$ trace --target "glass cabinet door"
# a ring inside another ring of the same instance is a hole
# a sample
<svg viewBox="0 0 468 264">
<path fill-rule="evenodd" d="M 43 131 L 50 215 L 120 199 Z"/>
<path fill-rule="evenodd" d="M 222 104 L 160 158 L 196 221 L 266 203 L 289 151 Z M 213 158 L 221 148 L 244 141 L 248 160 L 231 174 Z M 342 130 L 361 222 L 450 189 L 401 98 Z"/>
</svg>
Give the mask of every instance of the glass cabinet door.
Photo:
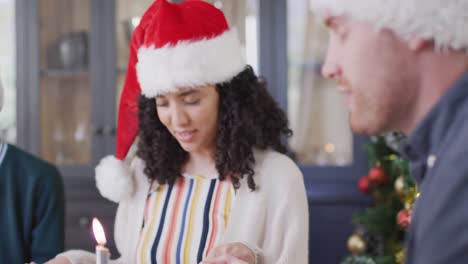
<svg viewBox="0 0 468 264">
<path fill-rule="evenodd" d="M 237 30 L 239 39 L 244 50 L 244 54 L 247 64 L 251 65 L 258 74 L 258 0 L 206 0 L 218 8 L 222 10 L 226 17 L 231 28 L 235 28 Z"/>
<path fill-rule="evenodd" d="M 298 161 L 303 165 L 326 166 L 350 166 L 353 162 L 353 136 L 348 124 L 348 115 L 344 107 L 343 98 L 339 93 L 334 81 L 328 80 L 321 76 L 321 69 L 326 53 L 328 41 L 328 32 L 323 24 L 312 14 L 309 0 L 287 0 L 288 50 L 288 67 L 289 81 L 287 94 L 288 98 L 288 114 L 294 134 L 290 142 L 291 147 Z"/>
<path fill-rule="evenodd" d="M 91 108 L 91 95 L 89 69 L 89 42 L 90 0 L 40 0 L 38 5 L 39 9 L 39 29 L 40 87 L 40 154 L 42 158 L 59 166 L 78 165 L 84 165 L 91 162 L 91 135 L 90 130 Z"/>
</svg>

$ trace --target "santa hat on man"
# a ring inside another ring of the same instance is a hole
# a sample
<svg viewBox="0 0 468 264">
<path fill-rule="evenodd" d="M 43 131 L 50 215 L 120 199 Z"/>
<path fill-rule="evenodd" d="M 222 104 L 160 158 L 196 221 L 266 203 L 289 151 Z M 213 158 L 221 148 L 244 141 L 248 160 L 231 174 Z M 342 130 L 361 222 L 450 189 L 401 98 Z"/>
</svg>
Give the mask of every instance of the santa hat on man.
<svg viewBox="0 0 468 264">
<path fill-rule="evenodd" d="M 235 29 L 230 29 L 223 13 L 211 4 L 200 0 L 188 0 L 181 3 L 170 3 L 166 0 L 156 0 L 144 14 L 133 34 L 130 44 L 130 53 L 126 78 L 120 101 L 119 109 L 117 133 L 116 156 L 105 157 L 96 168 L 96 178 L 97 186 L 103 196 L 116 202 L 131 194 L 133 188 L 128 167 L 124 160 L 138 133 L 138 101 L 140 94 L 150 98 L 168 92 L 173 92 L 182 87 L 193 87 L 226 82 L 230 80 L 243 70 L 246 66 L 242 54 L 242 49 Z"/>
<path fill-rule="evenodd" d="M 433 40 L 437 48 L 445 49 L 464 50 L 468 49 L 468 0 L 357 0 L 311 0 L 311 5 L 316 14 L 321 16 L 328 15 L 335 15 L 333 16 L 345 15 L 355 19 L 368 22 L 372 24 L 378 29 L 382 28 L 391 29 L 403 38 L 414 37 L 419 37 L 424 39 Z"/>
</svg>

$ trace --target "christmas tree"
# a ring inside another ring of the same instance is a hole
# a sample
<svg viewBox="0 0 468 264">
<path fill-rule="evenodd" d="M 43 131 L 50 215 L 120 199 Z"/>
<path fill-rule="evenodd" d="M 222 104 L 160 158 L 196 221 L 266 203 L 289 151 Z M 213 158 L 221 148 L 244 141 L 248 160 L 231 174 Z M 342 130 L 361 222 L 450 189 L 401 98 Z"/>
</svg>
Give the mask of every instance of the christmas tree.
<svg viewBox="0 0 468 264">
<path fill-rule="evenodd" d="M 412 206 L 418 194 L 415 184 L 409 174 L 408 163 L 398 153 L 398 142 L 402 139 L 400 134 L 393 133 L 379 137 L 374 137 L 365 145 L 370 165 L 369 173 L 358 181 L 358 187 L 361 191 L 371 196 L 373 200 L 373 206 L 354 215 L 353 221 L 356 227 L 354 234 L 348 239 L 348 248 L 351 254 L 343 260 L 342 264 L 404 264 L 404 238 L 406 230 L 410 222 Z"/>
</svg>

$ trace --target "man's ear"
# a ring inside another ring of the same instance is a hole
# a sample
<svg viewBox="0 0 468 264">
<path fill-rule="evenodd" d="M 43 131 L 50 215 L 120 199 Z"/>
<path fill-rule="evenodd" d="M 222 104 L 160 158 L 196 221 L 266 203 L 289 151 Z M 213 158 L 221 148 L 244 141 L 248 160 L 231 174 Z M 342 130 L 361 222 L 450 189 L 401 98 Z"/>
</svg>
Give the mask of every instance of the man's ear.
<svg viewBox="0 0 468 264">
<path fill-rule="evenodd" d="M 423 50 L 428 47 L 432 47 L 433 43 L 433 41 L 417 37 L 411 37 L 407 42 L 410 50 L 415 52 L 419 52 Z"/>
</svg>

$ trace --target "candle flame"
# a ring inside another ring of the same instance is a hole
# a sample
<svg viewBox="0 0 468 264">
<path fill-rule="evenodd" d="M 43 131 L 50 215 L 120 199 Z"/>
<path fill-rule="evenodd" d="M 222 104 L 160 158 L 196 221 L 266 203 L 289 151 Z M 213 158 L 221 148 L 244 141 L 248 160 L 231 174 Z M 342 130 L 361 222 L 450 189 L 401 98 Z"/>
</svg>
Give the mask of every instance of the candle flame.
<svg viewBox="0 0 468 264">
<path fill-rule="evenodd" d="M 105 245 L 107 241 L 105 235 L 104 230 L 101 224 L 97 218 L 93 218 L 92 223 L 93 232 L 96 240 L 99 245 Z"/>
</svg>

